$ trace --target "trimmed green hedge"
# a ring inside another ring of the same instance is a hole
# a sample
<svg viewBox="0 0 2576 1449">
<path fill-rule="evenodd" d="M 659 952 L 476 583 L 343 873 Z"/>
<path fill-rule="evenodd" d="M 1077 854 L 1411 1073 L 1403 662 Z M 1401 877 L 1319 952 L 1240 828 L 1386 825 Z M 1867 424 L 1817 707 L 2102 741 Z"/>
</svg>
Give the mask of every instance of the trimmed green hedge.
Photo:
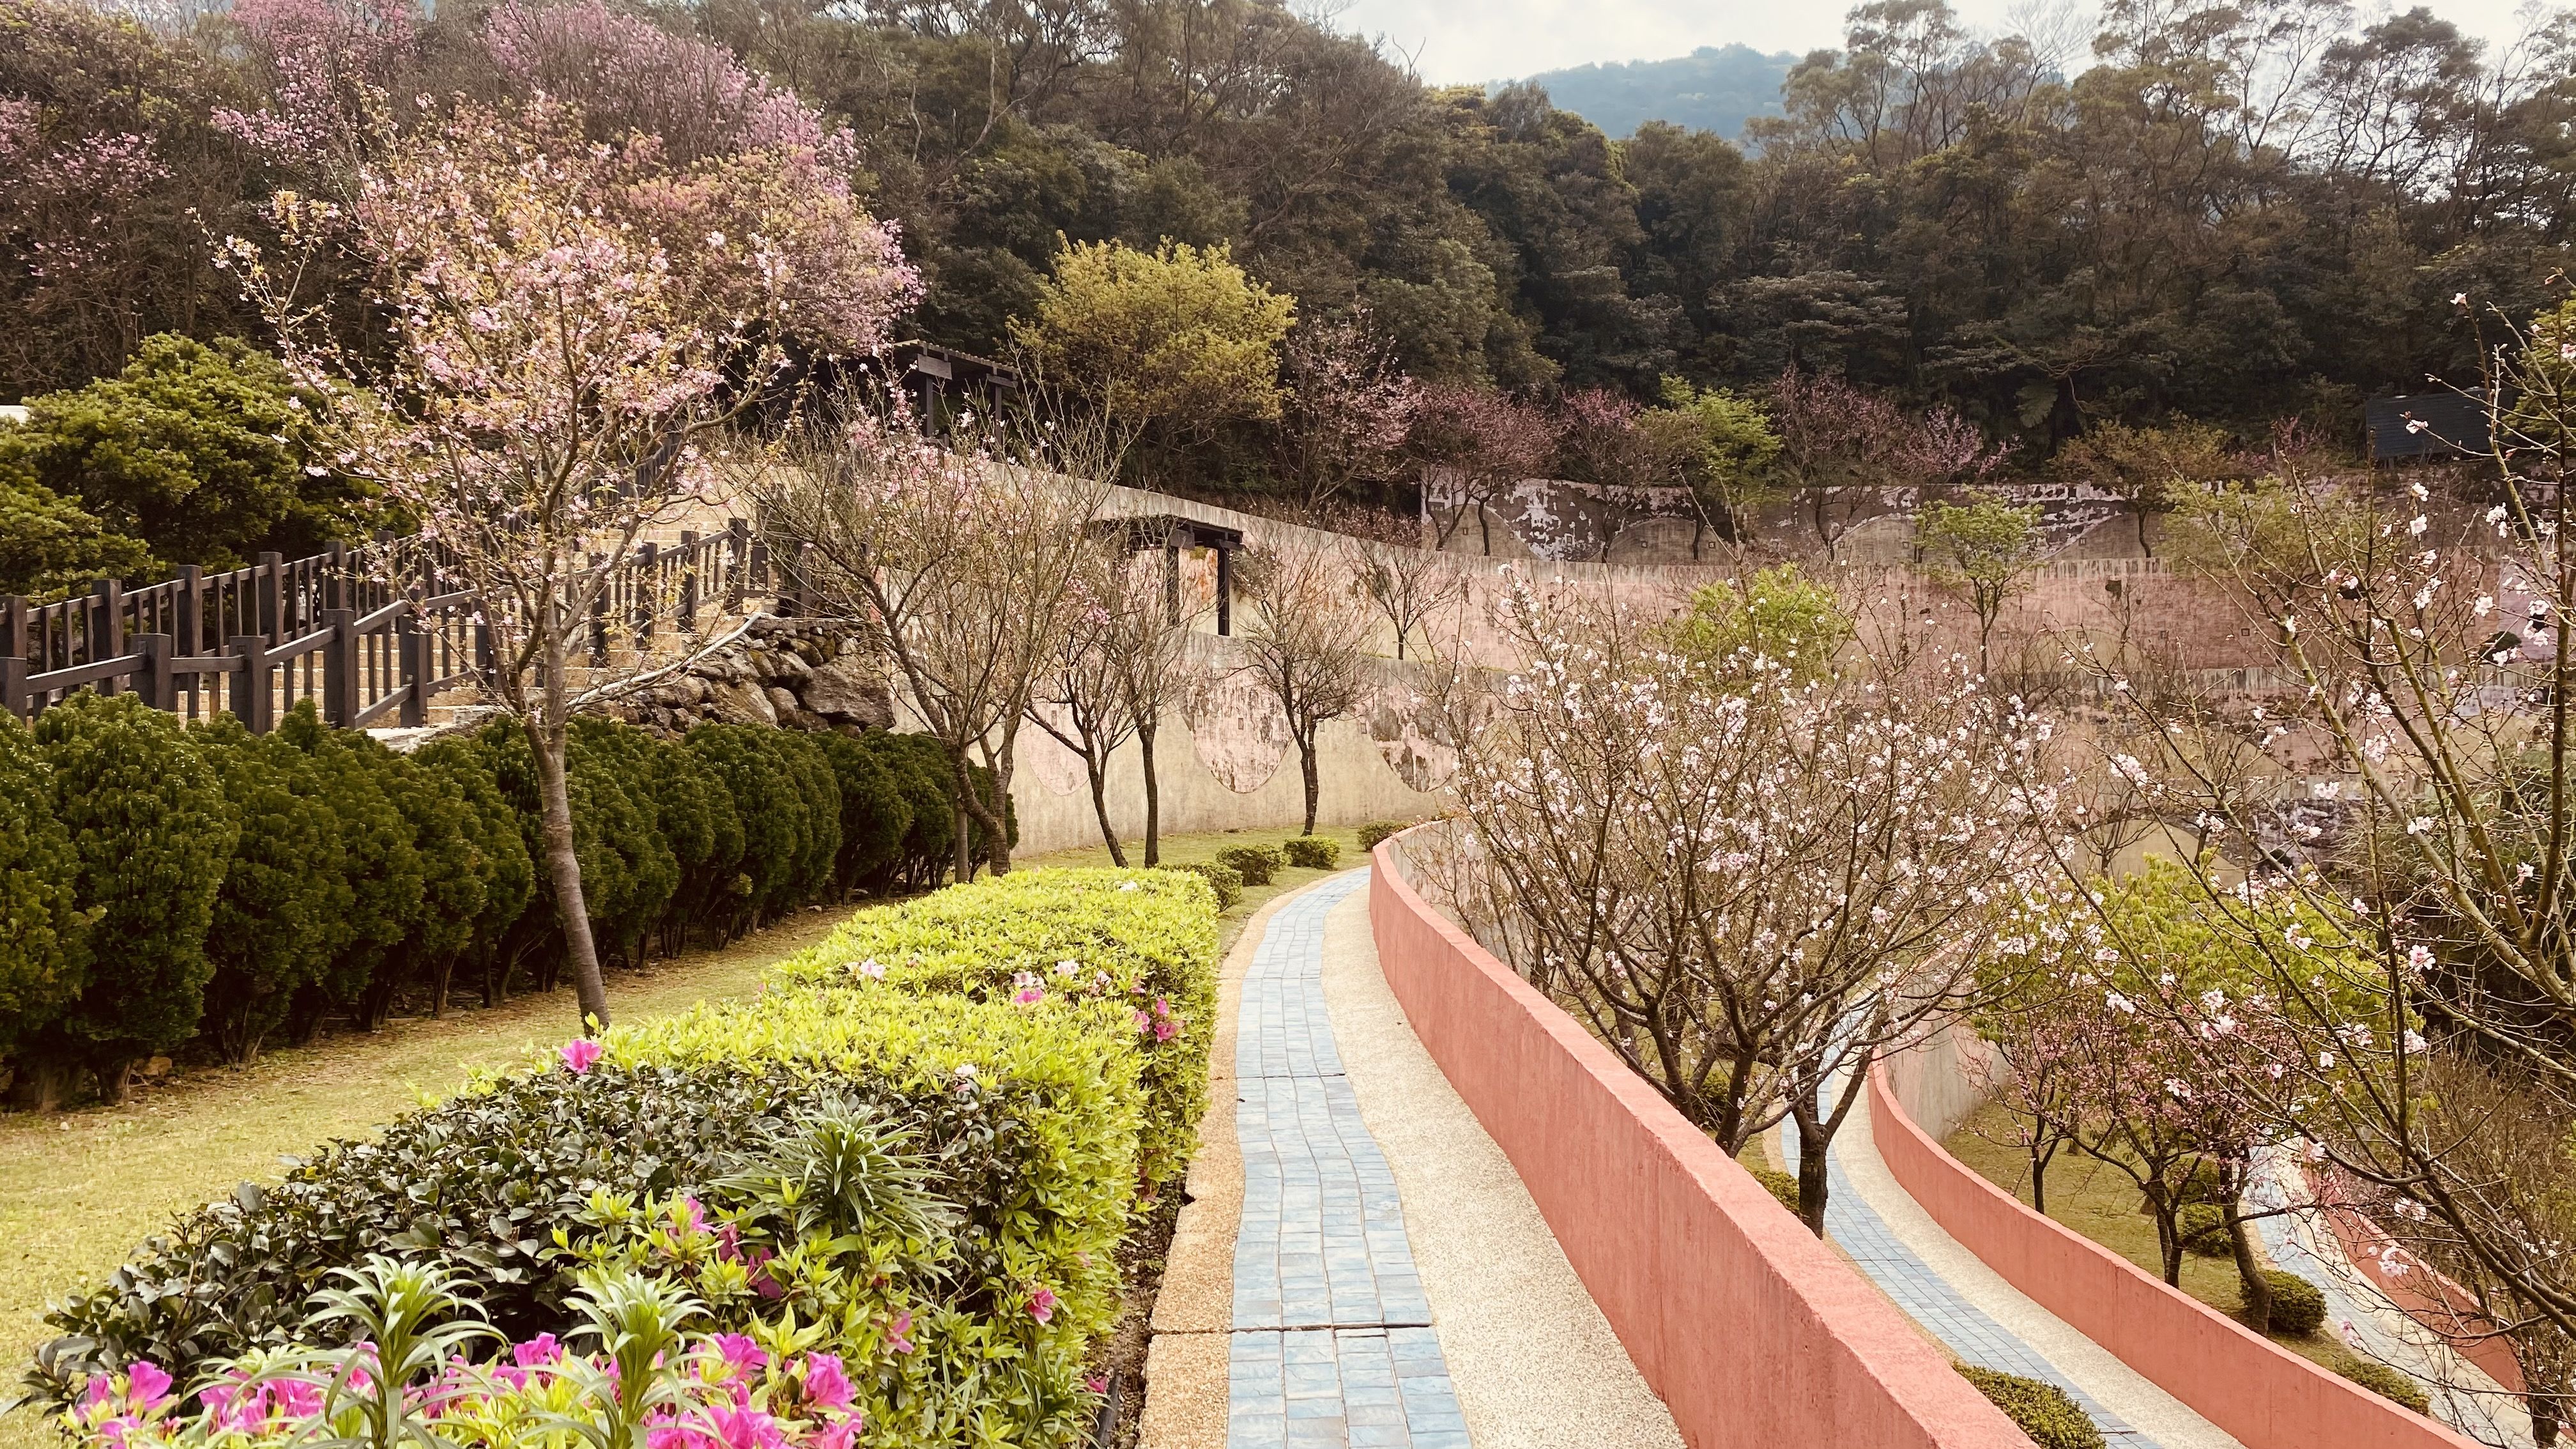
<svg viewBox="0 0 2576 1449">
<path fill-rule="evenodd" d="M 1204 882 L 1163 872 L 1042 871 L 998 878 L 859 916 L 829 945 L 782 967 L 762 996 L 613 1030 L 600 1043 L 567 1043 L 559 1062 L 493 1081 L 395 1122 L 373 1141 L 336 1145 L 280 1185 L 190 1213 L 98 1290 L 69 1299 L 29 1381 L 56 1404 L 73 1400 L 91 1377 L 149 1357 L 187 1383 L 245 1349 L 300 1349 L 311 1338 L 304 1310 L 314 1292 L 375 1255 L 457 1273 L 481 1312 L 513 1338 L 569 1329 L 583 1273 L 645 1274 L 706 1305 L 698 1329 L 775 1340 L 793 1320 L 800 1350 L 837 1355 L 864 1406 L 871 1446 L 1072 1445 L 1097 1402 L 1080 1377 L 1090 1346 L 1119 1316 L 1119 1253 L 1151 1151 L 1181 1151 L 1205 1098 L 1207 1016 L 1213 1012 L 1215 911 Z M 1058 952 L 1121 985 L 1118 991 L 1053 990 L 1032 1001 L 1014 966 Z M 1137 991 L 1190 1003 L 1168 1036 L 1135 1027 Z M 902 952 L 883 972 L 839 954 L 860 941 Z"/>
<path fill-rule="evenodd" d="M 1410 822 L 1374 821 L 1363 824 L 1357 828 L 1356 837 L 1359 849 L 1364 853 L 1371 852 L 1386 839 L 1412 827 Z"/>
<path fill-rule="evenodd" d="M 1294 837 L 1283 842 L 1280 850 L 1287 864 L 1301 868 L 1329 870 L 1338 867 L 1341 850 L 1337 841 L 1316 837 Z"/>
<path fill-rule="evenodd" d="M 2416 1413 L 2429 1415 L 2430 1407 L 2428 1395 L 2422 1385 L 2411 1376 L 2376 1361 L 2353 1358 L 2344 1361 L 2336 1370 L 2340 1375 Z"/>
<path fill-rule="evenodd" d="M 1237 872 L 1245 884 L 1255 886 L 1270 884 L 1278 871 L 1285 868 L 1287 862 L 1277 848 L 1257 846 L 1238 846 L 1220 849 L 1215 856 L 1216 862 Z"/>
<path fill-rule="evenodd" d="M 1205 881 L 1215 895 L 1220 912 L 1231 910 L 1240 905 L 1244 897 L 1245 877 L 1230 866 L 1211 862 L 1173 867 L 1176 872 L 1194 875 Z"/>
<path fill-rule="evenodd" d="M 2099 1428 L 2071 1397 L 2053 1384 L 1963 1363 L 1958 1371 L 2026 1434 L 2039 1449 L 2103 1449 L 2106 1442 Z"/>
<path fill-rule="evenodd" d="M 43 712 L 32 732 L 12 718 L 0 724 L 0 904 L 11 927 L 0 942 L 0 1059 L 33 1100 L 52 1102 L 84 1071 L 112 1098 L 137 1060 L 181 1050 L 243 1063 L 282 1032 L 305 1041 L 335 1014 L 371 1030 L 407 998 L 441 1011 L 460 968 L 492 1004 L 523 983 L 551 989 L 564 959 L 542 847 L 533 759 L 522 729 L 503 720 L 400 757 L 361 732 L 327 729 L 304 702 L 264 738 L 224 714 L 190 727 L 133 699 L 82 693 Z M 589 920 L 604 958 L 630 965 L 701 939 L 726 940 L 784 911 L 852 894 L 934 886 L 954 858 L 948 773 L 935 743 L 908 736 L 818 737 L 771 729 L 705 724 L 677 743 L 610 720 L 582 719 L 571 730 L 568 777 Z"/>
<path fill-rule="evenodd" d="M 2296 1337 L 2313 1333 L 2323 1326 L 2327 1316 L 2327 1305 L 2323 1293 L 2313 1284 L 2286 1269 L 2264 1269 L 2263 1278 L 2271 1292 L 2270 1331 L 2277 1335 Z"/>
<path fill-rule="evenodd" d="M 781 965 L 783 978 L 800 983 L 942 991 L 1030 1006 L 1111 1004 L 1143 1049 L 1143 1076 L 1149 1103 L 1141 1171 L 1149 1190 L 1183 1172 L 1195 1149 L 1197 1124 L 1204 1108 L 1217 975 L 1217 897 L 1202 876 L 1178 871 L 1048 869 L 992 877 L 899 905 L 860 911 L 819 946 Z"/>
</svg>

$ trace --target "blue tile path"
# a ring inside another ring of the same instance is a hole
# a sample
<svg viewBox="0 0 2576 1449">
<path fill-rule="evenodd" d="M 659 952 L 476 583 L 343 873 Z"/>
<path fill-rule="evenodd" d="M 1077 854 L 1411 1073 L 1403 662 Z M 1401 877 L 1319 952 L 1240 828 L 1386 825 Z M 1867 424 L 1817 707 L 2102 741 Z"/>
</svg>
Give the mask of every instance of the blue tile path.
<svg viewBox="0 0 2576 1449">
<path fill-rule="evenodd" d="M 1365 869 L 1327 879 L 1286 902 L 1273 914 L 1244 979 L 1237 1028 L 1237 1130 L 1245 1171 L 1244 1205 L 1235 1248 L 1233 1325 L 1229 1357 L 1228 1449 L 1470 1449 L 1405 1231 L 1400 1200 L 1388 1163 L 1363 1122 L 1335 1044 L 1320 985 L 1325 915 L 1368 880 Z"/>
<path fill-rule="evenodd" d="M 2160 1449 L 2156 1442 L 2095 1401 L 2032 1346 L 1970 1302 L 1915 1251 L 1904 1244 L 1854 1188 L 1842 1166 L 1848 1135 L 1866 1126 L 1857 1119 L 1838 1134 L 1828 1156 L 1827 1234 L 1898 1306 L 1963 1362 L 2049 1383 L 2067 1392 L 2097 1425 L 2111 1449 Z M 1784 1126 L 1777 1138 L 1787 1171 L 1796 1172 L 1798 1143 L 1794 1127 Z"/>
</svg>

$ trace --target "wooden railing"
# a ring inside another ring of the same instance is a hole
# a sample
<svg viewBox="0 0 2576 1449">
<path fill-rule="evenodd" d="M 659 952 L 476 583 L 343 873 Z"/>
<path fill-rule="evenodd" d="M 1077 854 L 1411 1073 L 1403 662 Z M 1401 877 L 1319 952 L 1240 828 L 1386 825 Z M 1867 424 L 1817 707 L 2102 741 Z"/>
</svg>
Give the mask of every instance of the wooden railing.
<svg viewBox="0 0 2576 1449">
<path fill-rule="evenodd" d="M 211 574 L 185 565 L 168 581 L 135 590 L 104 580 L 89 594 L 39 606 L 16 596 L 0 600 L 0 707 L 26 719 L 84 687 L 110 694 L 127 692 L 191 719 L 229 710 L 255 732 L 265 732 L 301 699 L 314 699 L 326 723 L 352 729 L 386 722 L 418 727 L 438 694 L 485 678 L 492 665 L 492 633 L 445 559 L 416 540 L 382 538 L 292 561 L 270 552 L 247 568 Z M 614 568 L 593 612 L 589 641 L 593 663 L 607 662 L 613 637 L 649 650 L 664 619 L 689 637 L 702 621 L 736 614 L 772 589 L 767 549 L 738 518 L 723 533 L 682 533 L 677 544 L 644 543 Z"/>
</svg>

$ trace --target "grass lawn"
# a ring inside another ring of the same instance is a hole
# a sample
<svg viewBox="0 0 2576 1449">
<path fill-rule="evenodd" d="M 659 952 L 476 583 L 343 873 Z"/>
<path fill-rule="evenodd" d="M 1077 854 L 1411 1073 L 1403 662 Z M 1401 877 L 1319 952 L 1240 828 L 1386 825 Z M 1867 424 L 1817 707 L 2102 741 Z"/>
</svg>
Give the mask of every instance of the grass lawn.
<svg viewBox="0 0 2576 1449">
<path fill-rule="evenodd" d="M 2115 1166 L 2060 1150 L 2047 1170 L 2048 1216 L 2125 1257 L 2151 1275 L 2162 1275 L 2155 1226 L 2131 1180 Z M 1967 1119 L 1943 1146 L 1993 1184 L 2011 1191 L 2026 1205 L 2031 1201 L 2028 1161 L 2012 1135 L 2009 1113 L 2001 1104 L 1989 1104 Z M 2232 1317 L 2243 1310 L 2240 1288 L 2232 1257 L 2207 1258 L 2186 1252 L 2183 1259 L 2180 1287 L 2194 1298 Z M 2329 1333 L 2322 1330 L 2299 1338 L 2273 1334 L 2273 1341 L 2334 1371 L 2354 1361 L 2354 1355 Z"/>
<path fill-rule="evenodd" d="M 223 1195 L 243 1180 L 272 1181 L 283 1174 L 282 1156 L 303 1154 L 327 1140 L 363 1134 L 428 1095 L 450 1091 L 473 1069 L 510 1063 L 570 1035 L 573 1009 L 570 989 L 519 998 L 495 1010 L 455 1009 L 444 1020 L 398 1019 L 374 1036 L 342 1033 L 305 1048 L 270 1051 L 248 1069 L 201 1068 L 139 1085 L 124 1104 L 45 1115 L 0 1113 L 0 1401 L 11 1396 L 19 1364 L 49 1334 L 40 1319 L 49 1298 L 107 1276 L 135 1244 L 187 1208 Z M 718 951 L 694 952 L 639 973 L 612 973 L 610 998 L 623 1020 L 640 1020 L 751 992 L 771 964 L 819 941 L 846 913 L 815 908 Z M 1176 837 L 1163 842 L 1167 864 L 1205 863 L 1229 845 L 1276 844 L 1291 831 L 1247 831 Z M 1228 945 L 1264 901 L 1326 873 L 1290 868 L 1270 887 L 1246 887 L 1246 900 L 1221 923 Z M 30 1414 L 0 1415 L 0 1449 L 51 1449 L 51 1426 Z M 1019 865 L 1107 865 L 1105 847 L 1020 858 Z M 1352 830 L 1319 831 L 1342 844 L 1345 866 L 1360 863 Z"/>
</svg>

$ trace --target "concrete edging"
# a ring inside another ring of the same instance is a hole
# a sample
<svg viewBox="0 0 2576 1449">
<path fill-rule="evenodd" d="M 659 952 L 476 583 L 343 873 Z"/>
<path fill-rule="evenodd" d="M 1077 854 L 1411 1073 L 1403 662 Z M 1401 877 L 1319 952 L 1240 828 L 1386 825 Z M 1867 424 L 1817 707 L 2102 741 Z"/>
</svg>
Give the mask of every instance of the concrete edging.
<svg viewBox="0 0 2576 1449">
<path fill-rule="evenodd" d="M 2128 1260 L 2027 1207 L 1949 1154 L 1917 1126 L 1892 1088 L 1883 1062 L 1872 1068 L 1869 1104 L 1873 1144 L 1895 1180 L 1942 1228 L 2016 1288 L 2233 1437 L 2259 1449 L 2476 1449 L 2474 1442 L 2445 1426 L 2410 1411 L 2283 1348 L 2138 1268 Z"/>
<path fill-rule="evenodd" d="M 1389 845 L 1374 852 L 1369 915 L 1382 969 L 1417 1036 L 1517 1171 L 1587 1290 L 1693 1449 L 1845 1443 L 1884 1449 L 2029 1449 L 2030 1441 L 1952 1368 L 1943 1353 L 1713 1143 L 1556 1006 L 1427 905 L 1400 876 Z"/>
</svg>

